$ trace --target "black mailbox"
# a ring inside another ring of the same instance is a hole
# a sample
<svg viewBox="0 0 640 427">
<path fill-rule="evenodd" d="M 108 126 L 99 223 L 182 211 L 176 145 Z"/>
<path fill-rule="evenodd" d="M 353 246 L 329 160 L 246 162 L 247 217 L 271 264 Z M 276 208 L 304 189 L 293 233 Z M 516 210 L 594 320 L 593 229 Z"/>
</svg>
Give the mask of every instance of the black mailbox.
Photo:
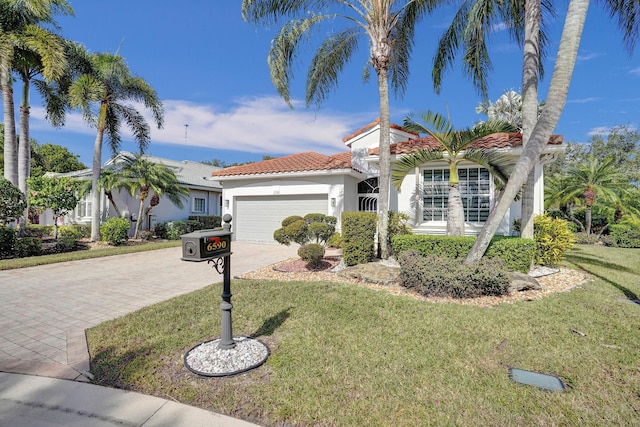
<svg viewBox="0 0 640 427">
<path fill-rule="evenodd" d="M 220 231 L 207 229 L 209 230 L 200 230 L 185 234 L 181 236 L 182 246 L 182 260 L 187 261 L 197 261 L 195 262 L 205 261 L 213 258 L 220 257 L 230 254 L 231 250 L 231 231 Z"/>
</svg>

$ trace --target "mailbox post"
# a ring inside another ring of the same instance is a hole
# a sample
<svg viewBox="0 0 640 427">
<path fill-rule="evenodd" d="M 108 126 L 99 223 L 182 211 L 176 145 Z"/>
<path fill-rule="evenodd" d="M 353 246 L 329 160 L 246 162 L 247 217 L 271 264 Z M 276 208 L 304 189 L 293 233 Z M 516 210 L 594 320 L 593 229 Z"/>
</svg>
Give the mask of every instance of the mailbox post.
<svg viewBox="0 0 640 427">
<path fill-rule="evenodd" d="M 270 354 L 267 346 L 256 339 L 249 337 L 233 337 L 232 331 L 231 276 L 231 216 L 227 214 L 223 218 L 224 223 L 222 231 L 216 230 L 201 230 L 181 236 L 182 242 L 182 260 L 213 263 L 214 267 L 219 274 L 223 274 L 223 281 L 222 302 L 220 306 L 222 313 L 222 329 L 221 338 L 208 341 L 197 345 L 188 351 L 184 356 L 184 363 L 187 369 L 199 375 L 208 376 L 221 376 L 238 374 L 257 367 L 264 363 Z"/>
<path fill-rule="evenodd" d="M 229 349 L 234 348 L 236 344 L 233 339 L 232 328 L 232 312 L 230 281 L 231 283 L 231 268 L 230 264 L 231 254 L 231 216 L 227 213 L 223 218 L 224 223 L 223 227 L 223 231 L 207 230 L 200 230 L 190 233 L 181 236 L 183 253 L 182 260 L 199 262 L 206 261 L 213 264 L 214 267 L 219 274 L 223 274 L 223 291 L 221 295 L 222 301 L 220 308 L 222 312 L 222 328 L 221 339 L 218 345 L 219 349 Z"/>
</svg>

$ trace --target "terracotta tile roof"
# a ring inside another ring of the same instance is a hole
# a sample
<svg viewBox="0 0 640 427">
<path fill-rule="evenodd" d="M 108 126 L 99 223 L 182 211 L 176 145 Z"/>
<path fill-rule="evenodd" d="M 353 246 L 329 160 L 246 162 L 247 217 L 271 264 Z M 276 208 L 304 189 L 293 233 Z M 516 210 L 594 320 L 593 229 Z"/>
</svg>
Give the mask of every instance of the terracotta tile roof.
<svg viewBox="0 0 640 427">
<path fill-rule="evenodd" d="M 475 142 L 472 146 L 474 148 L 483 148 L 487 149 L 496 148 L 504 148 L 517 147 L 522 145 L 522 137 L 521 133 L 494 133 L 483 138 Z M 406 154 L 421 149 L 434 150 L 439 149 L 439 145 L 433 137 L 429 136 L 421 138 L 413 139 L 390 145 L 391 154 L 394 155 Z M 548 143 L 550 145 L 561 145 L 563 142 L 563 137 L 560 135 L 552 135 Z M 379 155 L 379 148 L 377 147 L 369 150 L 369 155 Z"/>
<path fill-rule="evenodd" d="M 304 152 L 283 157 L 244 165 L 227 168 L 213 173 L 213 177 L 226 176 L 253 175 L 264 174 L 315 171 L 338 169 L 348 169 L 352 167 L 351 162 L 351 152 L 345 152 L 329 156 L 312 152 Z"/>
<path fill-rule="evenodd" d="M 367 131 L 380 123 L 380 119 L 378 117 L 376 120 L 368 124 L 354 132 L 346 136 L 342 140 L 342 142 L 346 142 Z M 390 123 L 390 128 L 391 128 L 407 132 L 402 126 L 396 124 Z"/>
</svg>

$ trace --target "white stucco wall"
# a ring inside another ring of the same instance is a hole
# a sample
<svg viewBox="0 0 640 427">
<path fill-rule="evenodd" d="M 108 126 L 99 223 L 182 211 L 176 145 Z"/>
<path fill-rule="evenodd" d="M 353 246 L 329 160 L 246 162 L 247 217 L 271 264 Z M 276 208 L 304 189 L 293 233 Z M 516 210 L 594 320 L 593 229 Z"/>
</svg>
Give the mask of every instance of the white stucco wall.
<svg viewBox="0 0 640 427">
<path fill-rule="evenodd" d="M 344 174 L 334 174 L 329 173 L 305 177 L 279 178 L 274 177 L 223 181 L 223 215 L 227 213 L 234 216 L 235 201 L 236 197 L 249 196 L 305 195 L 322 194 L 327 194 L 327 207 L 326 212 L 320 212 L 329 215 L 336 216 L 338 220 L 337 229 L 340 230 L 340 220 L 341 212 L 357 210 L 357 185 L 358 179 L 352 176 Z"/>
</svg>

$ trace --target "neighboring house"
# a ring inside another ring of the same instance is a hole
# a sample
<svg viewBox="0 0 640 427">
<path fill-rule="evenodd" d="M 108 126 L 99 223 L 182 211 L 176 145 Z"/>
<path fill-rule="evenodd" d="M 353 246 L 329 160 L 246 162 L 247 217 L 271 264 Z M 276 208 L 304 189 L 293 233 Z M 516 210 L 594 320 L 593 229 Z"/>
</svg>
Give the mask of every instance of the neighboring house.
<svg viewBox="0 0 640 427">
<path fill-rule="evenodd" d="M 222 190 L 218 181 L 212 180 L 211 175 L 221 168 L 191 161 L 177 161 L 151 156 L 143 156 L 150 161 L 166 165 L 174 172 L 180 185 L 189 189 L 189 196 L 184 199 L 182 210 L 168 200 L 161 198 L 159 204 L 155 206 L 143 225 L 144 230 L 154 229 L 155 224 L 175 220 L 186 220 L 189 216 L 208 215 L 221 215 Z M 139 201 L 135 196 L 131 196 L 126 190 L 114 190 L 113 194 L 114 200 L 123 216 L 133 222 L 137 220 Z M 89 192 L 80 200 L 76 209 L 62 219 L 66 224 L 91 223 L 92 208 L 92 196 Z M 110 159 L 104 164 L 103 169 L 113 169 L 126 158 L 132 159 L 136 156 L 130 152 L 122 151 Z M 102 191 L 101 216 L 103 221 L 117 215 Z M 56 176 L 69 176 L 79 179 L 91 180 L 92 172 L 90 168 L 64 174 L 56 174 Z M 40 216 L 40 224 L 52 224 L 53 220 L 49 211 Z M 150 203 L 148 198 L 145 207 Z"/>
<path fill-rule="evenodd" d="M 273 242 L 273 234 L 285 217 L 315 212 L 336 216 L 339 222 L 342 211 L 377 211 L 379 121 L 375 121 L 343 139 L 349 151 L 329 156 L 311 152 L 295 154 L 275 159 L 223 169 L 212 174 L 222 184 L 223 212 L 233 215 L 232 228 L 237 241 Z M 399 192 L 391 188 L 389 209 L 409 214 L 414 232 L 426 234 L 445 234 L 446 225 L 448 166 L 444 162 L 427 164 L 407 176 Z M 497 194 L 494 184 L 487 170 L 471 163 L 460 166 L 461 189 L 465 205 L 465 229 L 467 234 L 477 234 L 487 217 Z M 391 146 L 392 162 L 403 154 L 422 147 L 431 147 L 435 142 L 431 137 L 421 138 L 397 125 L 391 125 Z M 522 139 L 520 134 L 499 133 L 486 137 L 476 143 L 478 147 L 501 150 L 513 158 L 514 165 L 522 151 Z M 514 221 L 520 217 L 520 201 L 514 201 L 497 234 L 512 235 Z M 541 157 L 542 162 L 553 161 L 564 149 L 561 136 L 553 136 Z M 535 187 L 535 213 L 543 213 L 543 179 L 541 175 Z"/>
</svg>

